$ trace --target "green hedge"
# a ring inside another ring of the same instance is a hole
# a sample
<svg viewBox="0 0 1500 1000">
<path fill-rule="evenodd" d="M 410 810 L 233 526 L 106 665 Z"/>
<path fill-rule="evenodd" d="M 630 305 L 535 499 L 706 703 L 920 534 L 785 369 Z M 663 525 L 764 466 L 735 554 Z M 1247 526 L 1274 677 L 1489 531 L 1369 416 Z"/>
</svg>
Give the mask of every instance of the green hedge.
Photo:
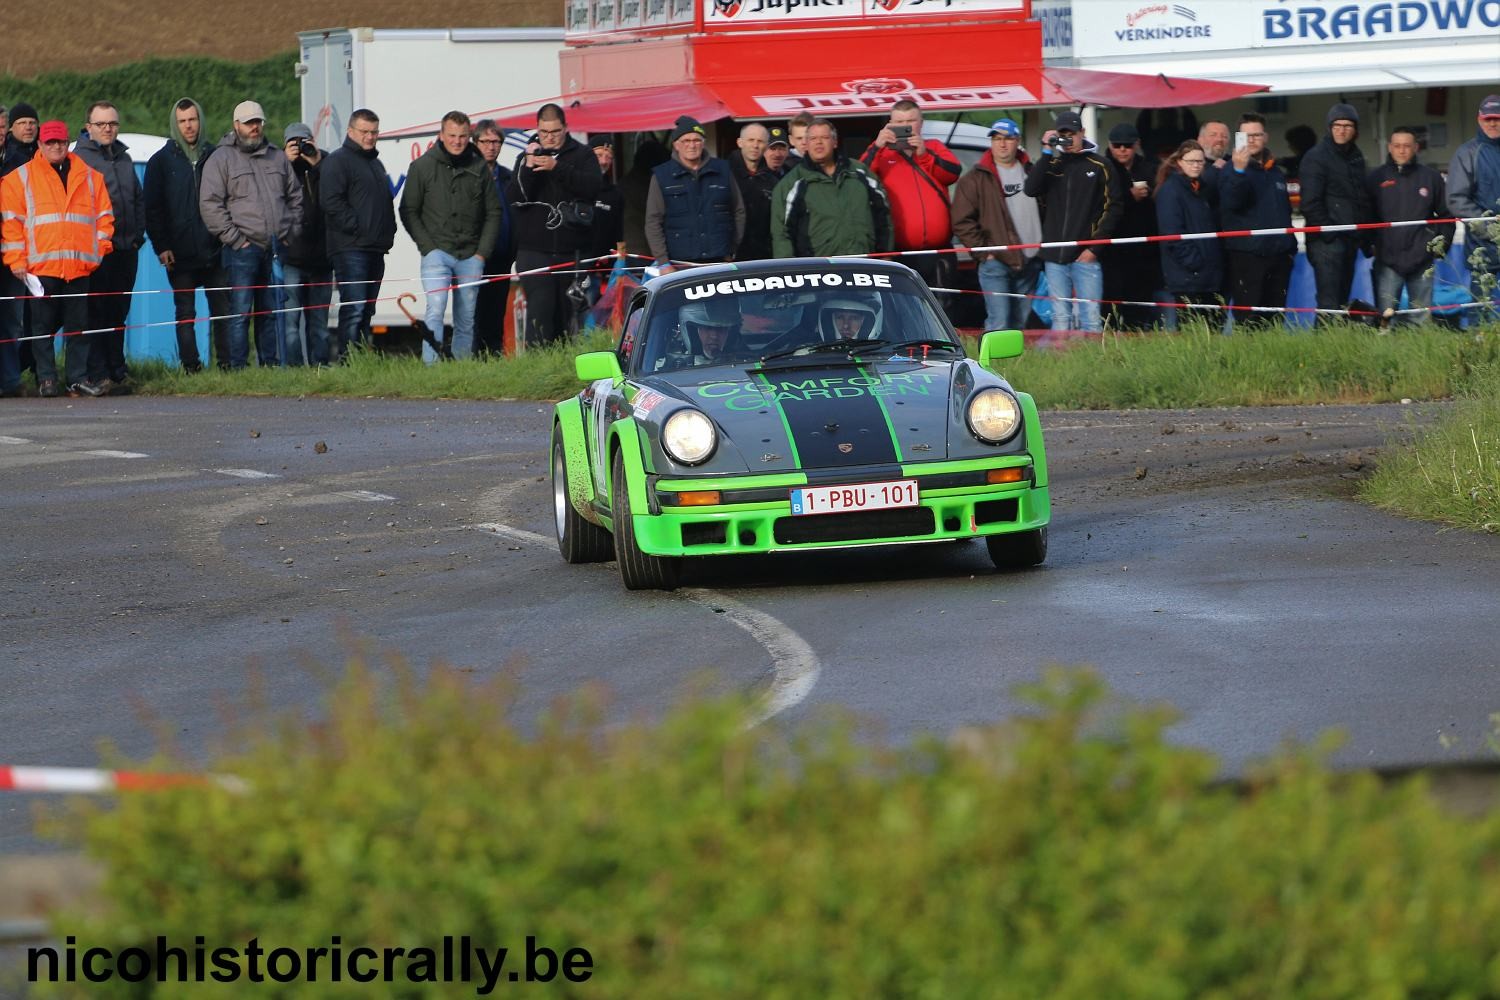
<svg viewBox="0 0 1500 1000">
<path fill-rule="evenodd" d="M 23 100 L 35 106 L 42 120 L 62 119 L 74 133 L 83 125 L 85 110 L 95 100 L 110 100 L 120 108 L 123 131 L 165 135 L 172 105 L 182 97 L 192 97 L 203 106 L 210 136 L 216 139 L 230 129 L 233 106 L 245 99 L 259 100 L 269 118 L 267 135 L 277 141 L 283 126 L 300 118 L 300 85 L 293 73 L 297 53 L 288 52 L 253 63 L 240 63 L 200 57 L 150 59 L 90 73 L 59 72 L 44 74 L 29 80 L 0 75 L 0 101 L 9 106 Z M 19 36 L 11 35 L 12 44 Z"/>
<path fill-rule="evenodd" d="M 316 947 L 338 934 L 346 947 L 434 944 L 445 933 L 520 949 L 528 934 L 552 948 L 587 947 L 594 960 L 591 981 L 531 987 L 539 995 L 636 998 L 978 997 L 1313 998 L 1500 996 L 1500 822 L 1456 817 L 1439 810 L 1419 780 L 1388 787 L 1369 774 L 1334 776 L 1310 754 L 1283 755 L 1244 787 L 1213 783 L 1214 761 L 1164 742 L 1168 713 L 1110 709 L 1089 675 L 1056 673 L 1028 694 L 1041 707 L 1031 717 L 952 740 L 885 749 L 838 723 L 745 730 L 743 704 L 689 704 L 655 725 L 605 726 L 598 708 L 580 700 L 524 733 L 506 721 L 510 700 L 445 674 L 384 689 L 357 671 L 334 695 L 325 722 L 251 723 L 272 735 L 218 765 L 248 778 L 253 794 L 183 790 L 131 795 L 87 820 L 89 849 L 106 864 L 109 913 L 58 920 L 58 932 L 116 948 L 161 934 L 180 941 Z M 370 996 L 372 987 L 323 983 L 269 987 L 286 997 Z M 187 988 L 87 987 L 80 996 L 196 996 Z M 390 996 L 472 996 L 467 987 L 403 985 Z M 268 986 L 243 983 L 215 995 L 260 997 Z"/>
</svg>

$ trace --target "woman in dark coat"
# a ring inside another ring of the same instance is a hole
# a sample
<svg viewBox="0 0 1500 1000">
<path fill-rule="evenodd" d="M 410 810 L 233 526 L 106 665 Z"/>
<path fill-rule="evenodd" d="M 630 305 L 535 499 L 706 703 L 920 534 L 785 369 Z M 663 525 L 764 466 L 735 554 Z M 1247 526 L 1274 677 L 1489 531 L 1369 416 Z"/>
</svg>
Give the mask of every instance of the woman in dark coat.
<svg viewBox="0 0 1500 1000">
<path fill-rule="evenodd" d="M 1217 213 L 1200 182 L 1208 161 L 1205 152 L 1198 142 L 1190 140 L 1182 143 L 1162 166 L 1158 176 L 1156 208 L 1159 231 L 1162 235 L 1218 231 Z M 1219 301 L 1224 275 L 1223 251 L 1217 238 L 1163 242 L 1161 258 L 1165 288 L 1178 303 L 1213 303 Z M 1176 310 L 1167 310 L 1167 329 L 1176 330 Z M 1207 311 L 1193 310 L 1207 315 Z"/>
</svg>

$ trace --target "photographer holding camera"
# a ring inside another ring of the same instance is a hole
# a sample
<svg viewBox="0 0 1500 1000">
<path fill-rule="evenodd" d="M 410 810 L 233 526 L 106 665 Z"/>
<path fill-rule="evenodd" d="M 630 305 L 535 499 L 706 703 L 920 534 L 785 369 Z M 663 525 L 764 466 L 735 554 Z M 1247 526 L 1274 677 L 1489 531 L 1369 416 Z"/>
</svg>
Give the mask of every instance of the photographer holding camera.
<svg viewBox="0 0 1500 1000">
<path fill-rule="evenodd" d="M 287 242 L 282 263 L 282 271 L 286 360 L 288 364 L 327 364 L 331 360 L 328 316 L 332 293 L 333 269 L 326 249 L 325 226 L 319 188 L 323 154 L 312 140 L 312 131 L 307 124 L 299 122 L 285 127 L 283 150 L 292 168 L 302 193 L 302 227 L 299 233 Z"/>
<path fill-rule="evenodd" d="M 525 343 L 529 348 L 554 341 L 567 330 L 573 308 L 567 299 L 567 289 L 575 277 L 572 273 L 542 272 L 528 275 L 523 272 L 569 264 L 587 253 L 592 235 L 592 206 L 603 186 L 602 172 L 592 150 L 568 135 L 565 112 L 558 104 L 550 103 L 538 108 L 536 133 L 518 159 L 506 192 L 515 210 L 517 247 L 516 264 L 527 305 Z"/>
<path fill-rule="evenodd" d="M 1123 213 L 1125 194 L 1120 178 L 1085 135 L 1080 115 L 1068 110 L 1057 115 L 1054 129 L 1044 133 L 1041 161 L 1027 176 L 1024 192 L 1042 202 L 1042 242 L 1075 241 L 1111 237 Z M 1099 302 L 1103 291 L 1103 277 L 1096 253 L 1089 248 L 1057 247 L 1040 250 L 1053 307 L 1052 330 L 1102 331 Z"/>
<path fill-rule="evenodd" d="M 961 163 L 940 141 L 923 139 L 921 109 L 913 100 L 903 99 L 892 105 L 889 121 L 863 155 L 860 160 L 881 180 L 889 199 L 896 250 L 927 250 L 952 248 L 952 230 L 949 188 L 960 178 Z M 905 257 L 902 261 L 917 270 L 929 285 L 944 286 L 952 263 L 950 254 Z"/>
</svg>

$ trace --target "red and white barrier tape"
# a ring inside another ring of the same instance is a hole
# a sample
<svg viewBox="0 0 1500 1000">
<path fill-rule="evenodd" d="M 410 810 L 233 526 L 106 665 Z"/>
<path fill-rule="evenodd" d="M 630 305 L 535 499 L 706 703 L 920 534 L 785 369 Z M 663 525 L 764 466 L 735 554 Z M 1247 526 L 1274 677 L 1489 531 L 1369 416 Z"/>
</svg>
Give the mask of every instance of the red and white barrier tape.
<svg viewBox="0 0 1500 1000">
<path fill-rule="evenodd" d="M 177 326 L 205 321 L 309 311 L 312 307 L 301 306 L 199 317 L 189 320 L 171 320 L 39 335 L 26 335 L 0 340 L 0 344 L 22 344 L 58 336 L 69 337 L 101 333 L 134 331 Z M 614 253 L 579 260 L 576 268 L 573 261 L 504 275 L 486 276 L 432 290 L 451 291 L 548 273 L 556 275 L 579 274 L 602 274 L 601 269 L 585 267 L 581 265 L 617 258 Z M 68 293 L 54 298 L 112 295 L 157 294 L 164 290 L 145 290 L 138 292 Z M 270 289 L 308 286 L 258 285 L 254 286 L 215 286 L 214 290 Z M 361 305 L 373 302 L 393 301 L 399 298 L 398 294 L 360 300 L 352 299 L 339 305 Z M 31 296 L 9 297 L 21 300 L 35 298 Z M 640 265 L 626 270 L 644 270 Z M 0 301 L 6 301 L 8 297 L 0 297 Z M 357 285 L 365 282 L 350 282 Z M 383 278 L 381 286 L 387 283 Z"/>
<path fill-rule="evenodd" d="M 130 790 L 147 790 L 196 785 L 215 785 L 230 791 L 243 792 L 249 788 L 242 779 L 228 775 L 162 774 L 69 767 L 0 766 L 0 791 L 82 794 L 98 794 Z"/>
<path fill-rule="evenodd" d="M 1383 311 L 1330 308 L 1302 307 L 1246 306 L 1216 303 L 1189 303 L 1108 299 L 1095 299 L 1010 292 L 992 292 L 970 289 L 931 287 L 932 292 L 948 294 L 993 295 L 1013 299 L 1024 299 L 1032 301 L 1054 302 L 1181 309 L 1192 309 L 1233 312 L 1321 314 L 1338 316 L 1379 317 L 1385 315 Z M 1437 312 L 1444 313 L 1458 310 L 1489 307 L 1489 302 L 1472 301 L 1468 302 L 1392 310 L 1391 316 Z"/>
</svg>

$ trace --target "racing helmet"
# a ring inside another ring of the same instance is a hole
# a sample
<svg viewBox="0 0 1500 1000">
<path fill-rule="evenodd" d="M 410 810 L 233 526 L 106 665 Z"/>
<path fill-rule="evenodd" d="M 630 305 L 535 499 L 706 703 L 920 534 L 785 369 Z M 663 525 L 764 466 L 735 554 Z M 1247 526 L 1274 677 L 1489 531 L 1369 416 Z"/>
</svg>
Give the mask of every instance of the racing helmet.
<svg viewBox="0 0 1500 1000">
<path fill-rule="evenodd" d="M 821 304 L 819 326 L 823 341 L 832 342 L 841 339 L 871 339 L 879 322 L 880 312 L 880 302 L 876 295 L 867 293 L 844 291 L 826 300 Z M 834 324 L 834 313 L 857 313 L 864 314 L 857 332 L 852 336 L 846 336 L 847 328 L 842 333 Z"/>
<path fill-rule="evenodd" d="M 679 311 L 679 322 L 683 331 L 689 337 L 689 346 L 693 353 L 701 352 L 701 339 L 699 335 L 699 326 L 730 327 L 729 340 L 733 339 L 740 325 L 741 317 L 737 303 L 732 298 L 714 298 L 686 303 Z"/>
</svg>

